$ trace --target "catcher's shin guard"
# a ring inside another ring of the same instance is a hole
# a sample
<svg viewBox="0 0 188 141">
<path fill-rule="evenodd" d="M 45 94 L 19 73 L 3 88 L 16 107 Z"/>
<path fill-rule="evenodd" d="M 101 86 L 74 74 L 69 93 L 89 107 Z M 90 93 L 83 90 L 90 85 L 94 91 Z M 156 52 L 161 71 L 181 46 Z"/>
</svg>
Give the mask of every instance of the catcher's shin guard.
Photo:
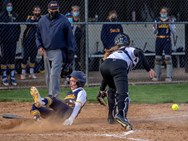
<svg viewBox="0 0 188 141">
<path fill-rule="evenodd" d="M 128 93 L 125 95 L 118 95 L 117 93 L 117 99 L 116 97 L 117 101 L 118 112 L 121 116 L 126 117 L 127 115 L 127 114 L 129 106 L 129 102 L 130 102 L 129 98 Z"/>
<path fill-rule="evenodd" d="M 172 59 L 170 55 L 165 55 L 165 59 L 166 67 L 167 75 L 166 73 L 167 77 L 168 78 L 172 78 L 173 70 Z"/>
<path fill-rule="evenodd" d="M 108 121 L 111 125 L 112 124 L 114 123 L 114 119 L 115 107 L 115 98 L 116 90 L 109 88 L 108 92 L 107 90 L 108 98 Z"/>
<path fill-rule="evenodd" d="M 155 80 L 160 80 L 161 72 L 162 58 L 162 56 L 156 56 L 155 59 L 155 67 L 156 77 L 157 79 Z"/>
</svg>

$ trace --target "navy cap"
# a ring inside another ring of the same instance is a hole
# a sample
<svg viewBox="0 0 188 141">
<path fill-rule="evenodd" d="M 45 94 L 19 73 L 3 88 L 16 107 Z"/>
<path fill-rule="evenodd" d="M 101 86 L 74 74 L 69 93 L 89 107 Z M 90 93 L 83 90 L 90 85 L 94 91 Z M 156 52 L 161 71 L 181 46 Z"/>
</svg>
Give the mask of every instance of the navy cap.
<svg viewBox="0 0 188 141">
<path fill-rule="evenodd" d="M 51 1 L 48 5 L 48 9 L 58 9 L 59 7 L 59 5 L 57 1 Z"/>
</svg>

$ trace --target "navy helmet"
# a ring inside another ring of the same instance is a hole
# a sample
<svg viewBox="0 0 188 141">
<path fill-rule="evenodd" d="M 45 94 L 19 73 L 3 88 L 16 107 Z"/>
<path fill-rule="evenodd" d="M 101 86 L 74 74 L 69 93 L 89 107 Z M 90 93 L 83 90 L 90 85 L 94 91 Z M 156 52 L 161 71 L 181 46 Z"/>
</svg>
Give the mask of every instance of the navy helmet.
<svg viewBox="0 0 188 141">
<path fill-rule="evenodd" d="M 120 33 L 115 37 L 114 41 L 115 45 L 124 46 L 129 46 L 130 42 L 130 39 L 128 35 L 123 33 Z"/>
<path fill-rule="evenodd" d="M 85 85 L 86 81 L 86 75 L 81 71 L 73 71 L 70 75 L 70 77 L 73 77 L 77 79 L 78 81 L 78 85 L 77 83 L 78 86 L 83 87 Z"/>
</svg>

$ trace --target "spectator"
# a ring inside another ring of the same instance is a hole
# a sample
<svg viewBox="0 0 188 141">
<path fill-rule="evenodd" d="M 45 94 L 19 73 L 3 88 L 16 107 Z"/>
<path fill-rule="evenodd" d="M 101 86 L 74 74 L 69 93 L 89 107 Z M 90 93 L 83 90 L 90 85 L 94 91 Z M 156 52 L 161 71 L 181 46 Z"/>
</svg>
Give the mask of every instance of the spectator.
<svg viewBox="0 0 188 141">
<path fill-rule="evenodd" d="M 7 75 L 7 67 L 9 68 L 10 72 L 10 81 L 13 86 L 17 85 L 17 82 L 15 78 L 15 61 L 16 51 L 17 41 L 19 40 L 20 32 L 20 25 L 16 24 L 10 24 L 18 21 L 18 15 L 14 12 L 13 8 L 13 4 L 11 2 L 7 2 L 5 11 L 2 12 L 0 16 L 0 22 L 4 22 L 9 24 L 5 24 L 1 25 L 0 30 L 0 38 L 2 45 L 2 60 L 1 64 L 2 76 L 2 83 L 6 86 L 10 85 L 9 84 L 9 81 Z"/>
<path fill-rule="evenodd" d="M 67 13 L 66 16 L 71 24 L 72 26 L 72 28 L 73 34 L 75 38 L 76 46 L 75 53 L 77 57 L 75 59 L 75 70 L 80 70 L 81 68 L 81 61 L 80 63 L 81 58 L 85 57 L 83 56 L 80 55 L 84 55 L 83 51 L 81 52 L 82 49 L 84 49 L 82 44 L 81 46 L 81 40 L 83 36 L 83 32 L 81 28 L 81 25 L 77 25 L 77 24 L 74 25 L 71 23 L 80 22 L 79 11 L 79 6 L 72 6 L 72 10 L 71 13 Z"/>
<path fill-rule="evenodd" d="M 164 7 L 160 10 L 160 17 L 155 20 L 156 24 L 154 24 L 153 29 L 154 34 L 156 34 L 155 54 L 155 65 L 156 77 L 151 80 L 155 81 L 159 81 L 161 78 L 161 66 L 163 61 L 162 57 L 163 53 L 163 50 L 165 54 L 164 58 L 166 65 L 166 77 L 165 81 L 170 82 L 172 81 L 173 68 L 172 61 L 171 53 L 172 53 L 171 35 L 172 32 L 174 38 L 176 33 L 175 27 L 176 28 L 174 24 L 167 24 L 163 22 L 174 22 L 174 19 L 168 17 L 168 8 Z"/>
<path fill-rule="evenodd" d="M 23 39 L 23 45 L 24 53 L 23 60 L 21 66 L 22 70 L 21 79 L 26 79 L 26 68 L 27 62 L 30 56 L 30 61 L 29 65 L 30 69 L 29 71 L 30 73 L 29 77 L 35 79 L 36 77 L 34 73 L 35 62 L 37 54 L 37 49 L 35 41 L 35 35 L 37 30 L 37 26 L 33 24 L 30 25 L 28 24 L 24 32 Z M 34 15 L 28 17 L 26 21 L 26 22 L 31 23 L 33 23 L 38 22 L 41 16 L 41 10 L 39 6 L 35 6 L 34 8 L 33 6 L 32 13 Z"/>
<path fill-rule="evenodd" d="M 73 60 L 75 45 L 74 37 L 72 33 L 71 26 L 69 22 L 66 17 L 61 14 L 59 14 L 59 4 L 55 1 L 51 1 L 48 5 L 48 14 L 42 16 L 38 23 L 38 26 L 36 36 L 36 40 L 37 48 L 38 48 L 41 55 L 46 56 L 43 58 L 47 58 L 50 62 L 51 60 L 51 67 L 49 71 L 48 66 L 48 64 L 45 60 L 45 65 L 46 81 L 48 88 L 48 95 L 53 97 L 57 97 L 59 95 L 60 91 L 60 77 L 61 71 L 62 61 L 68 63 L 66 64 L 71 64 Z"/>
<path fill-rule="evenodd" d="M 102 27 L 101 36 L 101 40 L 103 44 L 104 49 L 108 49 L 112 47 L 113 45 L 114 47 L 114 40 L 116 36 L 120 33 L 123 33 L 123 29 L 121 25 L 119 24 L 104 24 Z M 118 16 L 116 11 L 115 10 L 111 10 L 113 11 L 110 11 L 108 16 L 107 18 L 107 22 L 117 22 L 118 20 Z"/>
</svg>

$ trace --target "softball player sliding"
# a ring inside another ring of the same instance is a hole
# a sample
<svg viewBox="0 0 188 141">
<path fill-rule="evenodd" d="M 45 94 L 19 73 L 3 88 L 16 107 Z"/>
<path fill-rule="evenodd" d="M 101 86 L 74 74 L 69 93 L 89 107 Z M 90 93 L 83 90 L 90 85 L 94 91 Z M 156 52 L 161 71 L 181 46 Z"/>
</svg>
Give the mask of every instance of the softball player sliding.
<svg viewBox="0 0 188 141">
<path fill-rule="evenodd" d="M 129 106 L 128 85 L 128 73 L 139 61 L 140 60 L 142 61 L 145 69 L 149 72 L 149 76 L 152 78 L 154 77 L 155 73 L 150 67 L 147 60 L 141 50 L 136 49 L 132 47 L 129 47 L 130 41 L 129 36 L 125 34 L 121 33 L 115 37 L 115 46 L 108 50 L 109 51 L 106 56 L 105 61 L 101 64 L 100 71 L 104 80 L 108 85 L 109 86 L 108 97 L 108 110 L 109 108 L 108 117 L 108 121 L 110 124 L 114 123 L 114 120 L 121 124 L 124 128 L 128 130 L 132 129 L 132 127 L 127 118 L 128 106 Z M 117 106 L 117 112 L 115 112 L 114 107 Z"/>
<path fill-rule="evenodd" d="M 60 119 L 67 119 L 64 121 L 64 125 L 72 125 L 72 122 L 73 124 L 75 118 L 77 117 L 80 112 L 86 101 L 87 94 L 85 90 L 83 88 L 85 84 L 86 80 L 85 75 L 83 72 L 79 71 L 73 71 L 70 76 L 70 80 L 69 80 L 71 91 L 67 93 L 67 95 L 63 101 L 60 100 L 55 97 L 50 96 L 43 98 L 41 98 L 39 93 L 37 89 L 35 87 L 31 87 L 31 88 L 30 92 L 34 100 L 34 104 L 32 106 L 31 113 L 33 116 L 36 121 L 40 120 L 42 116 L 44 118 L 48 117 L 52 117 Z"/>
<path fill-rule="evenodd" d="M 165 81 L 170 82 L 172 81 L 173 68 L 171 55 L 172 49 L 171 38 L 171 34 L 172 32 L 174 39 L 176 36 L 175 37 L 176 32 L 175 28 L 176 28 L 174 24 L 167 24 L 163 22 L 174 22 L 174 20 L 172 18 L 168 17 L 168 8 L 164 7 L 160 10 L 160 17 L 155 20 L 156 24 L 155 23 L 153 27 L 154 31 L 154 34 L 156 34 L 156 41 L 155 50 L 156 54 L 155 59 L 155 65 L 156 77 L 153 79 L 152 80 L 156 81 L 160 80 L 161 72 L 162 58 L 163 50 L 165 54 L 166 72 L 167 70 L 167 72 Z"/>
</svg>

